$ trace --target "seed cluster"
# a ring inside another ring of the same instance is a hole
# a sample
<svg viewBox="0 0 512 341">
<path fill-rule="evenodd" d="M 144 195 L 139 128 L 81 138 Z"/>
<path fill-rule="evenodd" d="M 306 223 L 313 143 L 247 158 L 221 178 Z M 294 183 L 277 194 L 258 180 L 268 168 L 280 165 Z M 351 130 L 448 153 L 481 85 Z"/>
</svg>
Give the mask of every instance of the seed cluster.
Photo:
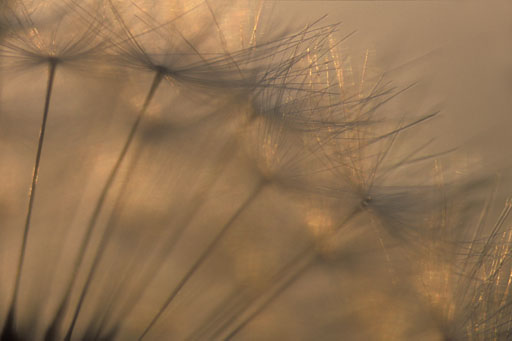
<svg viewBox="0 0 512 341">
<path fill-rule="evenodd" d="M 97 0 L 24 1 L 3 1 L 0 8 L 0 145 L 2 186 L 0 190 L 0 298 L 1 340 L 389 340 L 499 340 L 511 338 L 512 311 L 509 213 L 512 205 L 508 199 L 500 212 L 499 181 L 492 175 L 472 176 L 470 158 L 451 150 L 435 150 L 424 133 L 442 112 L 409 113 L 403 99 L 414 85 L 397 87 L 365 57 L 360 63 L 346 58 L 352 34 L 322 18 L 293 29 L 268 20 L 263 2 L 183 1 L 135 1 Z"/>
</svg>

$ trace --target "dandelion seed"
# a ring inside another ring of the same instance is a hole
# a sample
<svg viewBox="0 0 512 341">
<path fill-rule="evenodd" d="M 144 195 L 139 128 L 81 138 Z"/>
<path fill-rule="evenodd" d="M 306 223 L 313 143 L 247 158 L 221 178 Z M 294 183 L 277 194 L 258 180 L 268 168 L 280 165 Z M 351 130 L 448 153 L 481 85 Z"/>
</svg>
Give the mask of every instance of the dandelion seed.
<svg viewBox="0 0 512 341">
<path fill-rule="evenodd" d="M 14 289 L 6 323 L 2 335 L 16 335 L 15 312 L 25 256 L 36 190 L 49 111 L 55 76 L 58 65 L 80 61 L 96 52 L 99 45 L 91 45 L 93 41 L 92 34 L 94 28 L 88 27 L 84 33 L 67 37 L 65 42 L 56 37 L 58 28 L 48 33 L 51 37 L 48 44 L 45 40 L 41 28 L 34 23 L 25 6 L 21 4 L 23 16 L 13 15 L 19 26 L 14 30 L 10 30 L 7 37 L 1 41 L 1 55 L 11 68 L 17 69 L 30 68 L 43 64 L 48 64 L 48 75 L 43 114 L 31 185 L 29 193 L 29 200 L 15 280 Z"/>
</svg>

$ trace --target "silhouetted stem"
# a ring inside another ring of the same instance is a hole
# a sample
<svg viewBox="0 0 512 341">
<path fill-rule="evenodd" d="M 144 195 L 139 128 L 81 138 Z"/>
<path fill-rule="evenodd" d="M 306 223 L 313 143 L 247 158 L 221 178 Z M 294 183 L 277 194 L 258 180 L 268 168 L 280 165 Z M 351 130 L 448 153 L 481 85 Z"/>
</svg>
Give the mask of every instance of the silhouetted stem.
<svg viewBox="0 0 512 341">
<path fill-rule="evenodd" d="M 85 283 L 81 293 L 74 313 L 73 318 L 65 338 L 65 340 L 70 340 L 72 332 L 76 323 L 82 307 L 85 298 L 88 292 L 97 269 L 106 250 L 108 242 L 115 229 L 115 214 L 112 214 L 107 224 L 106 230 L 103 234 L 95 255 Z M 120 194 L 117 199 L 115 207 L 114 212 L 119 209 L 121 199 L 125 193 L 126 185 Z"/>
<path fill-rule="evenodd" d="M 224 303 L 216 312 L 212 314 L 212 317 L 220 318 L 221 319 L 228 315 L 226 320 L 218 325 L 212 334 L 207 338 L 213 340 L 222 333 L 225 329 L 229 327 L 233 321 L 245 311 L 256 301 L 265 294 L 266 290 L 270 290 L 276 285 L 272 285 L 280 282 L 287 277 L 292 276 L 292 277 L 296 276 L 311 262 L 315 259 L 315 252 L 312 244 L 310 245 L 282 267 L 272 278 L 269 282 L 269 285 L 264 288 L 258 294 L 254 295 L 246 302 L 241 301 L 231 307 L 232 312 L 228 311 L 231 309 L 224 309 Z M 204 330 L 196 332 L 186 340 L 202 339 L 206 339 L 205 333 L 206 335 L 211 328 L 204 328 Z"/>
<path fill-rule="evenodd" d="M 26 217 L 18 263 L 15 280 L 13 295 L 5 325 L 0 338 L 3 340 L 10 333 L 15 334 L 15 310 L 18 297 L 22 271 L 25 259 L 26 249 L 32 214 L 40 166 L 43 145 L 51 97 L 55 75 L 57 65 L 57 61 L 50 58 L 48 66 L 48 76 L 46 94 L 42 120 L 39 137 L 38 145 L 29 194 L 29 199 Z"/>
<path fill-rule="evenodd" d="M 80 246 L 77 257 L 75 261 L 69 283 L 66 289 L 65 293 L 54 318 L 45 335 L 45 341 L 54 340 L 67 308 L 68 302 L 77 277 L 78 272 L 81 266 L 93 232 L 100 214 L 108 194 L 113 184 L 119 170 L 129 150 L 141 121 L 164 75 L 160 72 L 156 72 L 149 91 L 136 119 L 132 126 L 121 152 L 113 168 L 110 173 L 102 190 L 88 224 L 83 241 Z M 76 321 L 74 321 L 68 331 L 69 337 L 71 336 L 72 330 Z"/>
<path fill-rule="evenodd" d="M 171 303 L 177 295 L 207 258 L 208 258 L 230 228 L 242 213 L 251 205 L 261 192 L 264 187 L 264 183 L 260 182 L 249 196 L 231 217 L 224 225 L 214 239 L 210 243 L 193 265 L 181 280 L 164 303 L 161 308 L 151 321 L 139 338 L 139 340 L 143 339 L 159 318 Z"/>
<path fill-rule="evenodd" d="M 235 155 L 236 148 L 232 145 L 233 141 L 229 140 L 220 154 L 220 158 L 216 161 L 219 166 L 216 172 L 217 176 L 212 177 L 205 186 L 206 190 L 202 191 L 195 196 L 191 203 L 193 203 L 192 208 L 187 213 L 182 223 L 178 226 L 176 230 L 164 243 L 165 246 L 155 255 L 156 260 L 148 266 L 147 270 L 142 273 L 141 278 L 136 284 L 132 294 L 130 295 L 119 313 L 114 326 L 118 325 L 128 316 L 139 301 L 152 281 L 165 263 L 165 257 L 172 253 L 176 245 L 192 222 L 198 211 L 202 208 L 206 201 L 209 193 L 220 178 L 220 175 Z M 114 294 L 108 309 L 111 310 L 114 303 L 120 296 L 123 290 L 119 289 Z M 101 323 L 97 336 L 99 337 L 108 322 L 107 320 L 110 314 L 106 314 L 104 319 Z M 129 277 L 123 280 L 127 282 Z M 134 271 L 129 274 L 133 275 Z"/>
<path fill-rule="evenodd" d="M 297 271 L 280 286 L 265 302 L 245 319 L 224 339 L 226 341 L 231 339 L 237 334 L 258 315 L 271 303 L 277 298 L 299 278 L 314 262 L 307 262 L 300 267 L 298 271 Z"/>
<path fill-rule="evenodd" d="M 314 243 L 307 246 L 277 272 L 272 278 L 269 285 L 264 288 L 258 293 L 249 298 L 246 302 L 242 301 L 232 307 L 225 308 L 223 303 L 221 308 L 212 313 L 209 320 L 204 324 L 205 326 L 199 329 L 186 339 L 188 340 L 205 339 L 209 329 L 216 327 L 208 327 L 214 325 L 214 320 L 221 320 L 226 315 L 227 319 L 219 325 L 207 339 L 215 339 L 219 336 L 235 321 L 237 317 L 241 315 L 246 311 L 259 299 L 264 296 L 266 292 L 271 290 L 275 287 L 274 283 L 278 284 L 277 292 L 281 292 L 294 281 L 282 285 L 285 287 L 279 287 L 279 284 L 288 277 L 297 279 L 304 270 L 317 259 Z M 342 220 L 334 229 L 338 231 L 348 224 L 354 218 L 361 212 L 361 207 L 356 207 L 353 211 Z M 258 312 L 249 316 L 247 321 L 242 322 L 243 325 L 247 324 L 273 300 L 279 296 L 279 293 L 274 293 L 262 307 L 258 308 Z M 240 324 L 235 330 L 243 328 Z"/>
</svg>

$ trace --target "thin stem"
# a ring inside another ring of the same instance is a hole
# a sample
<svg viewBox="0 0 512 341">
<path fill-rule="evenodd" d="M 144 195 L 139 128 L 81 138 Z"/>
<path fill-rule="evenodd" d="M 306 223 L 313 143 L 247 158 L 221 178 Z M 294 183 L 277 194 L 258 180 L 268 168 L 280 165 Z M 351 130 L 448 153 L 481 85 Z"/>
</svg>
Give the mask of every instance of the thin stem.
<svg viewBox="0 0 512 341">
<path fill-rule="evenodd" d="M 246 326 L 258 315 L 271 303 L 276 299 L 300 277 L 313 263 L 308 261 L 300 267 L 301 268 L 297 271 L 278 288 L 263 304 L 245 319 L 230 333 L 223 339 L 226 341 L 231 339 L 237 334 Z"/>
<path fill-rule="evenodd" d="M 186 339 L 188 340 L 216 339 L 225 329 L 229 327 L 236 318 L 236 317 L 241 315 L 255 302 L 260 298 L 264 296 L 265 292 L 272 289 L 274 283 L 278 283 L 290 276 L 296 276 L 297 272 L 300 272 L 306 264 L 300 264 L 302 263 L 309 262 L 307 264 L 315 259 L 314 246 L 310 245 L 299 253 L 283 266 L 271 279 L 268 285 L 259 292 L 253 295 L 246 301 L 236 302 L 239 304 L 235 304 L 230 308 L 224 309 L 224 303 L 210 316 L 213 318 L 220 319 L 219 323 L 215 323 L 213 319 L 209 327 L 206 323 L 204 330 L 199 330 Z M 206 337 L 206 334 L 213 328 L 213 332 L 210 336 Z M 300 266 L 298 270 L 296 268 Z"/>
<path fill-rule="evenodd" d="M 239 306 L 245 304 L 244 299 L 246 294 L 247 288 L 239 288 L 233 292 L 212 310 L 208 316 L 203 322 L 202 324 L 186 337 L 186 340 L 200 340 L 204 339 L 204 335 L 206 335 L 214 328 L 229 318 L 225 317 L 233 311 L 237 310 Z M 249 300 L 253 299 L 249 296 Z"/>
<path fill-rule="evenodd" d="M 74 264 L 70 280 L 55 316 L 45 335 L 45 341 L 54 340 L 63 318 L 77 277 L 78 271 L 81 266 L 93 232 L 101 212 L 107 196 L 121 166 L 134 139 L 136 133 L 142 119 L 156 91 L 164 76 L 160 71 L 155 73 L 150 89 L 135 121 L 132 126 L 121 152 L 113 168 L 110 173 L 102 190 L 88 224 L 84 238 L 80 246 L 77 257 Z M 68 332 L 73 332 L 71 327 Z"/>
<path fill-rule="evenodd" d="M 87 329 L 89 333 L 85 335 L 91 335 L 86 339 L 95 340 L 103 340 L 102 335 L 105 327 L 114 311 L 117 301 L 123 292 L 123 286 L 126 286 L 126 283 L 129 283 L 130 276 L 133 271 L 129 270 L 136 268 L 138 259 L 137 255 L 133 255 L 125 267 L 124 275 L 121 276 L 114 287 L 110 292 L 105 292 L 102 299 L 101 299 L 96 308 L 94 316 L 98 317 L 91 321 Z M 107 339 L 114 339 L 114 337 L 106 338 Z M 107 334 L 111 334 L 109 330 Z"/>
<path fill-rule="evenodd" d="M 84 286 L 77 309 L 79 312 L 83 300 L 88 290 L 91 281 L 98 267 L 100 261 L 103 256 L 106 245 L 116 226 L 116 217 L 122 208 L 121 206 L 122 199 L 126 197 L 125 193 L 128 187 L 128 179 L 130 179 L 135 171 L 139 159 L 144 149 L 142 145 L 139 145 L 134 153 L 131 163 L 125 176 L 121 189 L 117 195 L 116 201 L 113 209 L 111 213 L 101 240 L 91 267 L 89 271 L 88 277 Z M 102 300 L 99 306 L 108 306 L 103 312 L 104 316 L 110 314 L 110 310 L 112 303 L 122 290 L 122 284 L 127 282 L 131 272 L 128 272 L 120 278 L 112 295 L 107 294 L 107 298 Z M 92 322 L 83 338 L 93 339 L 92 334 L 94 327 Z M 98 306 L 94 316 L 100 316 L 102 313 Z M 130 267 L 130 262 L 133 266 L 134 257 L 133 256 L 127 267 Z M 106 304 L 107 300 L 111 303 Z"/>
<path fill-rule="evenodd" d="M 14 290 L 5 326 L 0 337 L 2 340 L 10 334 L 10 333 L 14 335 L 15 329 L 15 309 L 18 297 L 22 271 L 24 263 L 31 220 L 39 172 L 42 152 L 51 97 L 57 65 L 57 59 L 49 59 L 48 63 L 48 74 L 46 94 L 42 120 L 39 137 L 38 145 L 32 177 L 31 187 L 29 193 L 29 199 L 25 223 L 22 240 L 21 248 L 18 261 L 18 265 L 15 278 Z"/>
<path fill-rule="evenodd" d="M 156 259 L 141 276 L 133 292 L 120 310 L 116 319 L 107 335 L 114 335 L 123 321 L 131 312 L 137 304 L 153 280 L 159 272 L 165 263 L 165 257 L 171 254 L 185 232 L 198 212 L 206 202 L 210 192 L 219 179 L 224 170 L 235 155 L 237 148 L 235 143 L 240 137 L 236 136 L 227 142 L 220 153 L 220 156 L 216 162 L 219 166 L 215 173 L 218 175 L 211 178 L 205 186 L 206 190 L 200 192 L 191 200 L 192 208 L 185 216 L 185 218 L 181 224 L 176 230 L 164 243 L 164 245 L 154 258 Z M 97 333 L 98 338 L 102 332 L 112 314 L 108 313 L 101 323 Z M 111 305 L 114 305 L 116 300 L 121 296 L 122 290 L 115 291 L 115 293 L 108 308 L 108 312 L 112 309 Z M 252 122 L 255 117 L 253 114 L 245 124 L 245 127 Z"/>
<path fill-rule="evenodd" d="M 115 229 L 116 211 L 120 210 L 120 205 L 121 201 L 125 194 L 125 190 L 127 186 L 123 186 L 123 189 L 117 198 L 114 210 L 109 220 L 105 231 L 103 234 L 95 255 L 85 283 L 79 298 L 73 317 L 72 321 L 65 337 L 65 340 L 70 340 L 74 327 L 76 323 L 82 307 L 85 298 L 88 292 L 95 274 L 98 268 L 104 253 L 106 251 L 108 242 Z"/>
<path fill-rule="evenodd" d="M 269 285 L 264 288 L 258 293 L 249 298 L 247 302 L 242 301 L 232 307 L 230 312 L 230 308 L 224 309 L 224 305 L 212 313 L 206 323 L 192 334 L 187 340 L 205 339 L 209 330 L 213 329 L 213 333 L 207 339 L 215 339 L 219 336 L 240 316 L 250 308 L 252 304 L 262 297 L 263 297 L 266 291 L 272 290 L 273 287 L 272 283 L 280 283 L 288 277 L 297 279 L 300 274 L 317 258 L 315 252 L 315 244 L 310 244 L 300 252 L 290 261 L 279 270 L 272 278 Z M 246 321 L 242 322 L 243 325 L 247 324 L 260 312 L 287 287 L 292 283 L 287 283 L 277 289 L 278 293 L 271 294 L 267 302 L 253 314 L 248 317 Z M 338 231 L 348 224 L 349 222 L 359 214 L 361 210 L 358 206 L 335 227 L 335 231 Z M 215 327 L 215 319 L 221 320 L 225 317 L 228 317 L 219 326 Z M 243 328 L 240 324 L 235 330 Z M 238 333 L 238 331 L 233 332 Z"/>
<path fill-rule="evenodd" d="M 112 329 L 117 329 L 117 326 L 130 314 L 132 310 L 137 304 L 153 280 L 159 272 L 165 263 L 165 257 L 171 254 L 185 232 L 192 222 L 197 213 L 203 206 L 209 196 L 210 192 L 214 187 L 224 170 L 235 155 L 236 148 L 232 146 L 233 141 L 229 140 L 220 154 L 220 158 L 216 161 L 219 166 L 216 172 L 217 176 L 211 177 L 208 183 L 205 185 L 206 189 L 198 193 L 191 201 L 191 209 L 187 212 L 183 221 L 173 234 L 164 242 L 164 247 L 153 257 L 157 259 L 147 267 L 149 268 L 141 274 L 140 279 L 136 284 L 135 288 L 125 304 L 120 311 Z M 122 292 L 121 288 L 115 292 L 110 305 L 112 305 L 118 300 Z M 107 318 L 112 314 L 108 314 L 102 323 L 97 333 L 101 334 L 107 322 Z M 129 280 L 125 277 L 124 282 Z M 108 309 L 112 309 L 109 305 Z M 132 271 L 130 274 L 134 274 Z"/>
<path fill-rule="evenodd" d="M 211 243 L 207 247 L 171 293 L 160 309 L 143 332 L 138 340 L 142 340 L 178 294 L 203 263 L 210 255 L 230 228 L 242 213 L 251 205 L 261 192 L 264 187 L 265 183 L 260 182 L 256 187 L 251 194 L 224 225 Z"/>
</svg>

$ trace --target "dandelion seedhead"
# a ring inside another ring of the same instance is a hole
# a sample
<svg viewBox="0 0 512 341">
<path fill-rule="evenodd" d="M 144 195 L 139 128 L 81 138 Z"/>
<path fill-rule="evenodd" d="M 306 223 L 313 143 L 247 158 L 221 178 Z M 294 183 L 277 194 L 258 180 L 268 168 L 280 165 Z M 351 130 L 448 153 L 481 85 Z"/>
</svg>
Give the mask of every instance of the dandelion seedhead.
<svg viewBox="0 0 512 341">
<path fill-rule="evenodd" d="M 38 66 L 45 65 L 71 65 L 84 68 L 87 63 L 92 66 L 95 59 L 99 57 L 104 41 L 98 39 L 101 27 L 93 22 L 86 22 L 74 13 L 61 6 L 57 7 L 53 2 L 44 6 L 35 6 L 29 7 L 23 2 L 16 2 L 5 11 L 6 31 L 1 46 L 1 55 L 4 68 L 10 72 L 27 71 Z M 72 25 L 74 29 L 68 29 Z"/>
<path fill-rule="evenodd" d="M 501 185 L 491 190 L 495 171 L 476 171 L 477 153 L 435 146 L 437 131 L 433 127 L 446 113 L 434 108 L 413 112 L 407 96 L 421 87 L 396 81 L 366 49 L 360 62 L 350 42 L 358 36 L 324 16 L 289 27 L 266 1 L 124 1 L 110 0 L 20 1 L 0 2 L 0 146 L 2 182 L 0 188 L 0 300 L 1 340 L 429 340 L 505 340 L 511 338 L 510 198 Z M 503 198 L 504 208 L 495 207 Z"/>
</svg>

